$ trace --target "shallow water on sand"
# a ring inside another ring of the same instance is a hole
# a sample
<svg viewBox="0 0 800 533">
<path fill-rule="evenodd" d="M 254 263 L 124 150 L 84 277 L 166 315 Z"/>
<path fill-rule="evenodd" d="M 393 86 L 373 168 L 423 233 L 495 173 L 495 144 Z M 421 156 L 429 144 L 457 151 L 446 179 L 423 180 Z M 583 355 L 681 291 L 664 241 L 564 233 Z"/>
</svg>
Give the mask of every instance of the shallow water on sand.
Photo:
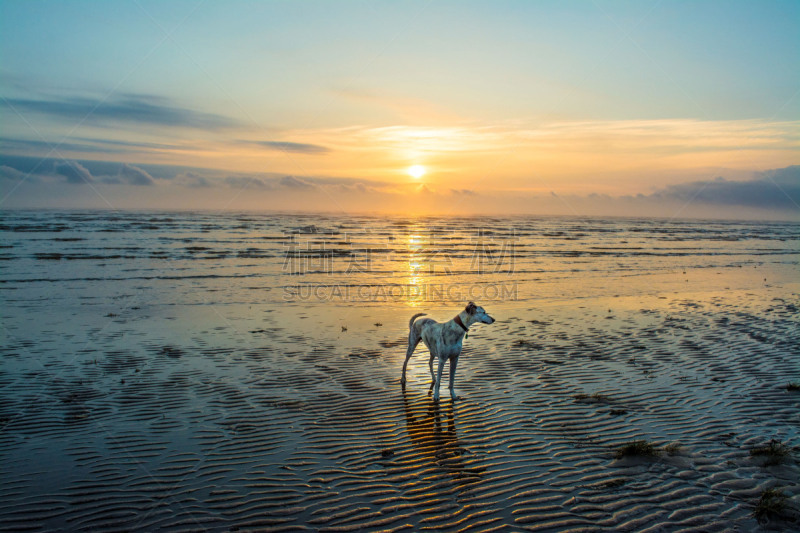
<svg viewBox="0 0 800 533">
<path fill-rule="evenodd" d="M 768 467 L 749 451 L 776 438 L 791 448 L 800 445 L 800 393 L 787 391 L 787 383 L 800 381 L 800 286 L 797 281 L 800 225 L 677 221 L 547 218 L 418 219 L 189 213 L 7 212 L 0 218 L 3 342 L 0 354 L 0 526 L 12 530 L 198 530 L 610 530 L 753 530 L 760 527 L 750 512 L 764 488 L 779 486 L 797 501 L 800 475 L 795 455 Z M 483 305 L 498 322 L 474 327 L 466 339 L 456 381 L 459 401 L 431 402 L 426 350 L 421 345 L 410 365 L 406 392 L 398 386 L 410 315 L 423 311 L 440 320 L 450 319 L 470 298 Z M 653 458 L 615 458 L 618 446 L 637 439 L 682 445 Z M 772 525 L 791 530 L 791 514 Z"/>
</svg>

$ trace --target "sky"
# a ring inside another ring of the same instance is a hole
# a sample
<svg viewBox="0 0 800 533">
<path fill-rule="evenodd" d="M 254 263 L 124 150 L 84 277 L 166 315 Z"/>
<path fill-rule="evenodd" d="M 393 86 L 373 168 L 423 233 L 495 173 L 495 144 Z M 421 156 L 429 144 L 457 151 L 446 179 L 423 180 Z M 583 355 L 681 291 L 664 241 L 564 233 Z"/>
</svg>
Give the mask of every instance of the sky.
<svg viewBox="0 0 800 533">
<path fill-rule="evenodd" d="M 800 2 L 771 0 L 411 1 L 69 1 L 3 0 L 0 4 L 0 208 L 196 209 L 465 214 L 508 213 L 800 219 Z"/>
</svg>

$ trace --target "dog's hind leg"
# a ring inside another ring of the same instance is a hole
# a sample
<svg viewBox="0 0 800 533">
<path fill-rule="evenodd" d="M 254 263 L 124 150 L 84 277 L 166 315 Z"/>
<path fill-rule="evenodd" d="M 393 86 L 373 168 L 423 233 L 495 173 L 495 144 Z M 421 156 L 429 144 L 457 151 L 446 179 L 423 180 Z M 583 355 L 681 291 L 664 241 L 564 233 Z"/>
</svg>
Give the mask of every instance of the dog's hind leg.
<svg viewBox="0 0 800 533">
<path fill-rule="evenodd" d="M 406 382 L 406 371 L 408 362 L 421 339 L 421 334 L 418 328 L 415 328 L 415 320 L 421 316 L 425 316 L 425 313 L 418 313 L 413 315 L 409 321 L 409 333 L 407 353 L 404 362 L 402 371 L 401 384 L 402 388 L 405 388 Z"/>
<path fill-rule="evenodd" d="M 435 358 L 435 353 L 431 352 L 428 365 L 432 380 L 431 385 L 431 389 L 433 388 L 436 382 L 436 378 L 433 367 L 433 362 Z"/>
<path fill-rule="evenodd" d="M 434 390 L 434 395 L 433 399 L 435 403 L 439 401 L 440 391 L 441 378 L 446 359 L 439 356 L 438 369 L 435 381 Z"/>
<path fill-rule="evenodd" d="M 405 388 L 406 382 L 406 375 L 407 365 L 413 353 L 421 338 L 415 330 L 412 327 L 409 336 L 407 352 L 403 366 L 402 371 L 401 383 L 401 387 Z"/>
</svg>

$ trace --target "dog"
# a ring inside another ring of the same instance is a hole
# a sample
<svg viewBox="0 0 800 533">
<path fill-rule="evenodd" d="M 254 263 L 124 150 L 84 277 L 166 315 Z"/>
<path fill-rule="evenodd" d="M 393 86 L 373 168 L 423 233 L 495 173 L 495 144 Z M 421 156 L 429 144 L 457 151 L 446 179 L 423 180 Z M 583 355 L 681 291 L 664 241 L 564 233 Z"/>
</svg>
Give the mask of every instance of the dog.
<svg viewBox="0 0 800 533">
<path fill-rule="evenodd" d="M 430 318 L 415 320 L 421 316 L 425 317 L 426 313 L 418 313 L 411 317 L 409 324 L 409 336 L 407 352 L 402 371 L 401 386 L 405 389 L 407 364 L 420 340 L 422 340 L 430 352 L 429 367 L 433 382 L 432 387 L 434 391 L 434 401 L 439 402 L 441 378 L 445 362 L 450 360 L 449 389 L 452 401 L 458 398 L 454 390 L 455 374 L 459 356 L 462 349 L 462 341 L 470 326 L 476 323 L 492 324 L 495 320 L 481 307 L 469 302 L 465 309 L 452 319 L 444 323 L 439 323 Z M 438 372 L 434 375 L 433 360 L 438 357 Z"/>
</svg>

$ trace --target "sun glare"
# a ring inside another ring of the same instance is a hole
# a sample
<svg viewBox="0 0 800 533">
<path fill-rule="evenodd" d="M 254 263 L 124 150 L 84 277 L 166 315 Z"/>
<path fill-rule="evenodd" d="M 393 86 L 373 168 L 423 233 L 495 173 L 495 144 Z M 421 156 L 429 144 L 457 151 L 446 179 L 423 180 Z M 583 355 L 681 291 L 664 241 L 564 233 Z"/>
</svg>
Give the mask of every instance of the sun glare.
<svg viewBox="0 0 800 533">
<path fill-rule="evenodd" d="M 407 173 L 412 177 L 418 179 L 425 175 L 426 171 L 425 167 L 421 165 L 413 165 L 407 169 Z"/>
</svg>

